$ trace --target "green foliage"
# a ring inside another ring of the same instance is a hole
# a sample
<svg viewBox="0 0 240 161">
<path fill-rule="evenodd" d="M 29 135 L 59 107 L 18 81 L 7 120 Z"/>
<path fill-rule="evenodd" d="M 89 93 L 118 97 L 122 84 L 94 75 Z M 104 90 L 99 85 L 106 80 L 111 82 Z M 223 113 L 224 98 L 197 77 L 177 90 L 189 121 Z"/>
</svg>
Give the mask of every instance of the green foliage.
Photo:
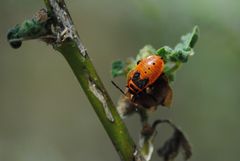
<svg viewBox="0 0 240 161">
<path fill-rule="evenodd" d="M 164 60 L 164 61 L 168 63 L 169 62 L 180 62 L 184 63 L 188 61 L 189 56 L 192 56 L 194 53 L 193 48 L 196 43 L 198 39 L 199 34 L 199 30 L 197 26 L 195 26 L 192 32 L 185 35 L 181 37 L 181 39 L 180 43 L 177 44 L 174 49 L 169 48 L 171 47 L 165 46 L 157 50 L 157 54 L 161 56 Z"/>
<path fill-rule="evenodd" d="M 145 47 L 144 45 L 144 49 L 143 47 L 139 52 L 136 57 L 137 62 L 138 61 L 142 59 L 147 57 L 148 56 L 155 54 L 157 54 L 156 48 L 155 50 L 151 45 L 146 45 Z"/>
<path fill-rule="evenodd" d="M 20 25 L 18 24 L 9 30 L 7 34 L 7 38 L 10 44 L 13 48 L 18 48 L 20 47 L 23 40 L 25 40 L 39 38 L 46 35 L 51 31 L 50 27 L 47 22 L 48 18 L 48 16 L 45 10 L 43 9 L 38 12 L 37 13 L 32 19 L 28 19 L 22 22 Z"/>
<path fill-rule="evenodd" d="M 123 71 L 125 64 L 123 61 L 119 60 L 118 60 L 113 63 L 112 64 L 112 76 L 114 77 L 119 76 L 124 74 L 124 69 Z"/>
<path fill-rule="evenodd" d="M 176 70 L 180 67 L 182 63 L 186 63 L 188 61 L 189 57 L 193 55 L 195 53 L 194 52 L 193 48 L 196 43 L 198 39 L 199 34 L 199 30 L 197 26 L 195 26 L 192 32 L 185 35 L 181 37 L 181 42 L 176 45 L 174 49 L 171 48 L 167 46 L 165 46 L 157 50 L 152 47 L 151 45 L 147 45 L 142 49 L 140 51 L 137 55 L 135 59 L 133 58 L 129 58 L 126 62 L 119 60 L 116 61 L 112 63 L 112 76 L 115 77 L 124 75 L 126 76 L 130 70 L 134 68 L 139 60 L 145 58 L 150 55 L 154 54 L 158 55 L 162 57 L 165 63 L 165 65 L 164 72 L 171 82 L 172 81 L 174 80 L 174 74 Z"/>
<path fill-rule="evenodd" d="M 15 39 L 27 37 L 31 37 L 35 36 L 42 35 L 42 32 L 43 34 L 45 30 L 44 29 L 42 26 L 42 24 L 38 22 L 34 19 L 30 20 L 26 20 L 20 25 L 16 25 L 14 28 L 10 29 L 8 36 L 9 41 L 11 39 Z"/>
</svg>

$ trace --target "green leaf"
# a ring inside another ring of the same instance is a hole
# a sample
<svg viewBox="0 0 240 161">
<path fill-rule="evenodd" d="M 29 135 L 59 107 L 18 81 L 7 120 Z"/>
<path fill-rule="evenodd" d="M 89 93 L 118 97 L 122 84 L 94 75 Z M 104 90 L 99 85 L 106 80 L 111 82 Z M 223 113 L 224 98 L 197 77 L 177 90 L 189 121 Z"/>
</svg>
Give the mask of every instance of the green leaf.
<svg viewBox="0 0 240 161">
<path fill-rule="evenodd" d="M 180 49 L 188 50 L 189 48 L 193 48 L 197 41 L 199 36 L 199 28 L 196 26 L 194 27 L 192 32 L 185 35 L 181 37 L 181 41 L 180 43 L 176 45 L 175 50 Z"/>
<path fill-rule="evenodd" d="M 119 60 L 115 61 L 112 63 L 112 76 L 115 77 L 119 76 L 124 75 L 125 71 L 124 69 L 125 65 L 125 63 L 123 61 Z"/>
<path fill-rule="evenodd" d="M 197 41 L 198 40 L 199 30 L 197 26 L 195 26 L 192 32 L 185 35 L 181 37 L 181 39 L 180 43 L 177 44 L 174 49 L 169 48 L 171 47 L 165 46 L 157 50 L 157 55 L 161 56 L 163 58 L 166 63 L 171 62 L 180 62 L 184 63 L 188 61 L 189 56 L 192 56 L 194 53 L 193 48 Z"/>
<path fill-rule="evenodd" d="M 150 45 L 145 45 L 139 52 L 136 57 L 136 61 L 138 61 L 149 56 L 150 55 L 156 54 L 156 49 L 155 49 Z"/>
<path fill-rule="evenodd" d="M 173 51 L 170 47 L 166 46 L 163 47 L 157 50 L 157 55 L 161 56 L 165 62 L 168 62 L 169 61 Z"/>
</svg>

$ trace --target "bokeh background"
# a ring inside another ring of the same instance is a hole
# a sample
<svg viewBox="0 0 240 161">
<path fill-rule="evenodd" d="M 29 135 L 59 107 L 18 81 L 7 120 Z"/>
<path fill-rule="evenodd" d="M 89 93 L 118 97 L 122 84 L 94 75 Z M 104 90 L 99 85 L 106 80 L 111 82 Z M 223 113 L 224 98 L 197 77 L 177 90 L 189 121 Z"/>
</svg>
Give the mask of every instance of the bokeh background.
<svg viewBox="0 0 240 161">
<path fill-rule="evenodd" d="M 161 118 L 170 118 L 184 130 L 193 145 L 193 154 L 192 161 L 235 161 L 240 160 L 240 130 L 239 126 L 240 85 L 239 63 L 240 55 L 240 0 L 203 0 L 199 1 L 187 0 L 124 0 L 120 1 L 114 0 L 72 0 L 67 2 L 68 6 L 80 35 L 89 52 L 89 54 L 107 89 L 116 103 L 120 94 L 110 83 L 111 78 L 110 74 L 111 62 L 117 59 L 125 59 L 130 56 L 134 56 L 145 44 L 150 44 L 157 48 L 167 45 L 173 46 L 178 42 L 181 35 L 191 31 L 194 25 L 199 25 L 201 34 L 195 49 L 196 55 L 178 71 L 176 79 L 173 85 L 174 93 L 174 102 L 171 109 L 160 108 L 151 115 L 152 119 Z M 43 1 L 21 0 L 11 0 L 5 1 L 1 0 L 0 11 L 0 127 L 0 161 L 105 161 L 120 160 L 97 117 L 67 63 L 61 55 L 42 42 L 36 41 L 24 42 L 21 48 L 17 50 L 11 48 L 6 41 L 6 33 L 8 29 L 26 18 L 30 18 L 39 9 L 44 7 Z M 139 136 L 140 124 L 138 116 L 135 115 L 125 121 L 136 142 Z M 170 136 L 172 131 L 166 126 L 161 126 L 155 144 L 157 148 Z M 123 87 L 126 83 L 124 78 L 116 78 L 116 82 Z M 155 153 L 152 160 L 160 160 Z"/>
</svg>

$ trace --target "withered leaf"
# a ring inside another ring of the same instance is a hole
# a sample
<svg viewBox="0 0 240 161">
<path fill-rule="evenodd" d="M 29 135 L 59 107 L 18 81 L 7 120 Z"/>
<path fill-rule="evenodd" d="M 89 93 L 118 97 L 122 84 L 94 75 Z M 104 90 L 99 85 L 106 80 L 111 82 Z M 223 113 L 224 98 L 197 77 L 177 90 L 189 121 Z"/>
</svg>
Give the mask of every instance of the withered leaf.
<svg viewBox="0 0 240 161">
<path fill-rule="evenodd" d="M 181 149 L 184 157 L 184 160 L 186 160 L 190 158 L 192 154 L 191 147 L 189 142 L 185 136 L 182 131 L 176 128 L 175 128 L 173 136 L 168 140 L 165 143 L 157 152 L 159 153 L 157 154 L 165 160 L 163 161 L 171 161 L 175 159 L 178 154 Z"/>
</svg>

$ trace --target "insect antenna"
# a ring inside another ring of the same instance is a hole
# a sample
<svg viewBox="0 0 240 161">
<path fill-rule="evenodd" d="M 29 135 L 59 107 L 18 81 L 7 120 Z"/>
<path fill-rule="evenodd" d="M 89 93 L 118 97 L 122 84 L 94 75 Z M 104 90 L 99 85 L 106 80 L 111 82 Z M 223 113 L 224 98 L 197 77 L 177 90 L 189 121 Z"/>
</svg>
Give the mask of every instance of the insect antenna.
<svg viewBox="0 0 240 161">
<path fill-rule="evenodd" d="M 111 82 L 122 94 L 126 96 L 126 95 L 122 89 L 112 80 L 111 81 Z"/>
</svg>

